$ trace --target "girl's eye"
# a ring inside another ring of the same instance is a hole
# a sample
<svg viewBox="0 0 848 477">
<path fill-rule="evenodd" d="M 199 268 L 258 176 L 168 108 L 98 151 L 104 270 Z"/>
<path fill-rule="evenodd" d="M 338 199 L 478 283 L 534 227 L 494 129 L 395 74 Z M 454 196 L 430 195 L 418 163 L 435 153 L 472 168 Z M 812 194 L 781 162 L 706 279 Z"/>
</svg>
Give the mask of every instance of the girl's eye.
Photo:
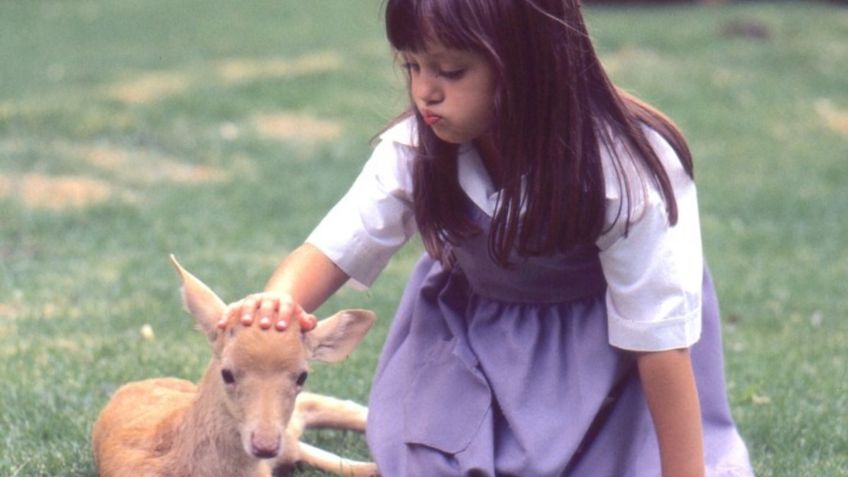
<svg viewBox="0 0 848 477">
<path fill-rule="evenodd" d="M 466 72 L 466 68 L 458 68 L 460 69 L 446 70 L 439 69 L 435 70 L 435 75 L 438 77 L 444 78 L 448 80 L 457 80 L 463 77 Z M 400 66 L 409 73 L 418 73 L 421 71 L 421 67 L 418 63 L 412 62 L 405 62 Z"/>
<path fill-rule="evenodd" d="M 463 77 L 466 71 L 465 69 L 457 69 L 459 70 L 443 71 L 439 71 L 438 75 L 449 80 L 457 80 Z"/>
<path fill-rule="evenodd" d="M 409 72 L 417 72 L 419 69 L 419 65 L 415 63 L 409 62 L 407 62 L 402 64 L 402 68 L 403 68 Z"/>
<path fill-rule="evenodd" d="M 308 374 L 307 372 L 302 372 L 298 377 L 296 383 L 297 386 L 303 386 L 307 380 Z"/>
<path fill-rule="evenodd" d="M 221 372 L 222 379 L 226 385 L 233 385 L 235 382 L 235 378 L 231 370 L 226 369 L 222 369 Z"/>
</svg>

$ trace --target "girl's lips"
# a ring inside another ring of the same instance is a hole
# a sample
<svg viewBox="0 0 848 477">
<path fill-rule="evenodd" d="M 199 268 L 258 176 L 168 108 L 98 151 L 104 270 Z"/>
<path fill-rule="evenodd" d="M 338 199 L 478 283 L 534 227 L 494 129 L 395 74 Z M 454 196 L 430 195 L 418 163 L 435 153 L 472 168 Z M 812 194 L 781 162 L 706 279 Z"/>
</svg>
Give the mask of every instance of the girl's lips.
<svg viewBox="0 0 848 477">
<path fill-rule="evenodd" d="M 423 111 L 422 116 L 424 120 L 427 124 L 431 126 L 439 122 L 442 118 L 442 117 L 433 113 L 429 111 Z"/>
</svg>

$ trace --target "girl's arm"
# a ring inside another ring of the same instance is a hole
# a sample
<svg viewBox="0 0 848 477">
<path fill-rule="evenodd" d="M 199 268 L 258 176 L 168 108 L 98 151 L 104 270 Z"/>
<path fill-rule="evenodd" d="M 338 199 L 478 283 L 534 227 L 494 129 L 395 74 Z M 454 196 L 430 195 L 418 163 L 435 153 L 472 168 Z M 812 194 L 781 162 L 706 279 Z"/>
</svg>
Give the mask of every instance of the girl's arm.
<svg viewBox="0 0 848 477">
<path fill-rule="evenodd" d="M 659 445 L 663 477 L 704 476 L 705 468 L 700 407 L 688 348 L 668 351 L 641 353 L 637 356 L 637 364 L 643 388 L 656 430 Z"/>
<path fill-rule="evenodd" d="M 266 285 L 265 291 L 273 293 L 288 293 L 291 298 L 308 312 L 312 312 L 322 304 L 350 278 L 340 268 L 315 246 L 307 243 L 300 246 L 281 262 Z"/>
<path fill-rule="evenodd" d="M 230 305 L 219 324 L 222 328 L 231 317 L 238 317 L 241 323 L 248 326 L 257 320 L 261 328 L 269 328 L 273 325 L 277 330 L 284 330 L 291 319 L 298 318 L 302 328 L 308 330 L 315 326 L 316 320 L 310 313 L 316 309 L 347 281 L 349 277 L 319 249 L 309 244 L 304 244 L 296 249 L 281 262 L 269 280 L 263 293 L 254 294 Z"/>
</svg>

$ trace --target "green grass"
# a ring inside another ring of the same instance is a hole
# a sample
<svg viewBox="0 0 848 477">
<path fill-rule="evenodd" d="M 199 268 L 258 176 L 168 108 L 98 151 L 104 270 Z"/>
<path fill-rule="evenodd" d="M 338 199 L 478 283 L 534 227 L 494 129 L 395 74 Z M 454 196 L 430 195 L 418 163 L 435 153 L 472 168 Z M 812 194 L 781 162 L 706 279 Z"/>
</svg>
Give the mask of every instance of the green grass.
<svg viewBox="0 0 848 477">
<path fill-rule="evenodd" d="M 404 105 L 404 93 L 383 38 L 379 0 L 268 1 L 69 1 L 0 2 L 0 349 L 0 475 L 36 476 L 95 475 L 87 439 L 91 424 L 114 388 L 127 381 L 165 374 L 197 379 L 209 356 L 202 339 L 180 308 L 176 277 L 166 258 L 171 252 L 228 300 L 259 289 L 281 257 L 298 244 L 348 186 L 369 153 L 369 139 Z M 848 399 L 847 248 L 848 174 L 848 10 L 828 4 L 801 2 L 636 8 L 593 7 L 586 13 L 599 50 L 616 82 L 657 105 L 682 125 L 696 157 L 706 254 L 716 279 L 724 317 L 727 372 L 733 409 L 760 476 L 835 476 L 848 474 Z M 381 322 L 351 359 L 340 365 L 319 367 L 310 379 L 309 389 L 365 401 L 380 346 L 407 273 L 420 248 L 415 242 L 401 252 L 369 292 L 342 291 L 320 310 L 325 315 L 340 307 L 364 307 L 376 310 Z M 323 432 L 308 435 L 313 443 L 356 458 L 368 457 L 362 438 L 351 433 Z M 769 39 L 759 40 L 725 34 L 729 23 L 754 22 L 768 29 Z M 299 123 L 299 138 L 262 133 L 272 116 Z M 146 322 L 154 328 L 156 340 L 143 341 L 139 331 Z"/>
</svg>

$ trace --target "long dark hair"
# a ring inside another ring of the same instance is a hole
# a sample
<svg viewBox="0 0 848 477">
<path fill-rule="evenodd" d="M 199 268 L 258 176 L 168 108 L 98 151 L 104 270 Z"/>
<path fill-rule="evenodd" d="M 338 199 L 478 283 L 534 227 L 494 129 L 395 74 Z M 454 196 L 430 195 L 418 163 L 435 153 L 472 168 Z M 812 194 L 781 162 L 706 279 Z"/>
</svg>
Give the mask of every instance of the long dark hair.
<svg viewBox="0 0 848 477">
<path fill-rule="evenodd" d="M 669 177 L 643 132 L 643 124 L 657 131 L 671 144 L 689 175 L 693 175 L 692 159 L 684 138 L 675 125 L 658 111 L 615 87 L 606 74 L 594 50 L 581 14 L 579 0 L 386 0 L 386 28 L 389 41 L 396 51 L 422 51 L 428 41 L 434 40 L 449 48 L 480 52 L 486 56 L 496 74 L 494 134 L 504 179 L 489 238 L 490 254 L 505 266 L 513 253 L 535 255 L 566 251 L 576 246 L 592 243 L 605 231 L 605 186 L 601 147 L 612 149 L 617 140 L 633 153 L 623 157 L 613 156 L 615 173 L 628 199 L 621 202 L 629 205 L 632 192 L 621 161 L 637 158 L 661 191 L 671 224 L 677 222 L 677 207 Z M 427 252 L 445 262 L 446 243 L 456 243 L 476 230 L 459 206 L 463 193 L 457 180 L 457 147 L 438 139 L 413 106 L 408 113 L 417 116 L 419 140 L 413 172 L 415 217 Z M 630 207 L 624 206 L 617 214 L 630 222 Z"/>
</svg>

